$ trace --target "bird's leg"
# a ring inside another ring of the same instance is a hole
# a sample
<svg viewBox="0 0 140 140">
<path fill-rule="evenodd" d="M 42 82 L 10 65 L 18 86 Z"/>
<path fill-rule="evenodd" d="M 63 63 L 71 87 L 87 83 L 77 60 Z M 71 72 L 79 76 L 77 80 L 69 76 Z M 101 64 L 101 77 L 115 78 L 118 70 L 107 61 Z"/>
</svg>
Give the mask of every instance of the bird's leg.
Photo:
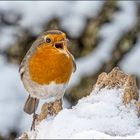
<svg viewBox="0 0 140 140">
<path fill-rule="evenodd" d="M 31 131 L 34 130 L 35 130 L 35 122 L 38 116 L 35 112 L 36 110 L 36 100 L 38 99 L 35 99 L 34 103 L 34 107 L 33 118 L 31 127 Z"/>
</svg>

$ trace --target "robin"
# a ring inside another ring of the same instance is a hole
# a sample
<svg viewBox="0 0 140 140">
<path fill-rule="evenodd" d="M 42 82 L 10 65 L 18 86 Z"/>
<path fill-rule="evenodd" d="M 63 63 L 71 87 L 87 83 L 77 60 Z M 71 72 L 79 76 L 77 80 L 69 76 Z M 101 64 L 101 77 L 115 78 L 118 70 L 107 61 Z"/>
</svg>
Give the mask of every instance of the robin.
<svg viewBox="0 0 140 140">
<path fill-rule="evenodd" d="M 76 71 L 76 64 L 72 55 L 68 50 L 68 39 L 66 38 L 66 34 L 58 30 L 51 30 L 41 34 L 33 44 L 25 56 L 21 63 L 19 70 L 20 76 L 22 81 L 25 88 L 29 94 L 24 106 L 24 111 L 29 114 L 33 114 L 33 122 L 36 117 L 35 111 L 39 103 L 39 99 L 45 99 L 47 103 L 54 102 L 62 98 L 64 94 L 70 78 L 72 73 Z"/>
</svg>

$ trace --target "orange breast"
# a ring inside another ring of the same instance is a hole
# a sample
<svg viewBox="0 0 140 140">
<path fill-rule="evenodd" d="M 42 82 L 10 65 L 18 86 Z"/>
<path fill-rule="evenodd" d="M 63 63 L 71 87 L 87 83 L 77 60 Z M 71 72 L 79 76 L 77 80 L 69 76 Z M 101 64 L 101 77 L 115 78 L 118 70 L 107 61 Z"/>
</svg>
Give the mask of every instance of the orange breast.
<svg viewBox="0 0 140 140">
<path fill-rule="evenodd" d="M 32 81 L 37 82 L 37 83 L 42 85 L 44 84 L 48 84 L 53 81 L 54 82 L 59 84 L 68 82 L 70 78 L 72 71 L 72 61 L 71 57 L 69 57 L 65 54 L 64 53 L 60 53 L 57 49 L 53 48 L 49 48 L 49 49 L 44 46 L 43 47 L 37 48 L 37 50 L 30 58 L 28 62 L 29 70 L 29 74 Z"/>
</svg>

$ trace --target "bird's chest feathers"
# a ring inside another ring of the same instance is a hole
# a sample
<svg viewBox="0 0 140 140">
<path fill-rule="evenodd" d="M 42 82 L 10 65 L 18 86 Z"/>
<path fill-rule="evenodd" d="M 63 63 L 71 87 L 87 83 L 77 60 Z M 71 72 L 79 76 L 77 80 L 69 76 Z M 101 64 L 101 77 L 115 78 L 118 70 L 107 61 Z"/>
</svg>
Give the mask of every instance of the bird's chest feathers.
<svg viewBox="0 0 140 140">
<path fill-rule="evenodd" d="M 44 49 L 38 48 L 29 59 L 28 63 L 29 73 L 31 80 L 38 83 L 38 84 L 45 85 L 43 84 L 48 84 L 53 81 L 54 82 L 59 84 L 68 82 L 70 78 L 72 71 L 72 60 L 70 56 L 65 54 L 66 53 L 61 53 L 57 50 L 53 49 Z"/>
</svg>

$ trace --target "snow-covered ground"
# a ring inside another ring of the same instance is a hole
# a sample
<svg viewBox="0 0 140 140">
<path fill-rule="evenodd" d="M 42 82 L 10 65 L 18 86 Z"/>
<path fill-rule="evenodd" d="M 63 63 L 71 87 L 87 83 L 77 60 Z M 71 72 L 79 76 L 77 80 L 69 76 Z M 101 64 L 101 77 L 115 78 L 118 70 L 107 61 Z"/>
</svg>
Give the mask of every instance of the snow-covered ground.
<svg viewBox="0 0 140 140">
<path fill-rule="evenodd" d="M 78 36 L 84 25 L 85 19 L 87 17 L 92 16 L 92 17 L 96 16 L 104 2 L 102 1 L 64 1 L 54 2 L 56 1 L 48 2 L 12 2 L 7 1 L 3 2 L 0 2 L 0 9 L 6 11 L 12 11 L 17 12 L 23 16 L 19 23 L 19 27 L 26 27 L 35 32 L 40 32 L 42 24 L 47 21 L 52 17 L 59 16 L 61 20 L 62 25 L 70 34 L 74 36 Z M 27 95 L 23 87 L 19 78 L 18 69 L 18 65 L 12 65 L 7 63 L 4 58 L 0 54 L 0 115 L 0 135 L 5 135 L 14 128 L 23 131 L 29 128 L 31 116 L 26 115 L 22 110 L 25 99 Z M 70 82 L 69 87 L 77 84 L 84 75 L 89 75 L 99 69 L 101 63 L 109 59 L 114 45 L 122 34 L 132 27 L 136 21 L 136 12 L 137 8 L 135 2 L 131 1 L 119 1 L 118 4 L 122 10 L 115 13 L 113 17 L 112 22 L 101 27 L 100 36 L 103 37 L 103 41 L 99 45 L 96 50 L 87 56 L 77 60 L 77 72 L 73 76 Z M 97 136 L 102 136 L 107 138 L 108 136 L 103 129 L 105 129 L 107 126 L 101 129 L 98 123 L 96 124 L 97 128 L 96 130 L 94 126 L 90 125 L 90 119 L 88 123 L 93 130 L 88 130 L 91 128 L 87 128 L 82 130 L 78 128 L 75 133 L 71 131 L 71 138 L 85 138 Z M 2 41 L 0 43 L 0 50 L 6 48 L 15 38 L 14 34 L 18 34 L 18 27 L 2 27 L 0 30 L 0 37 Z M 64 109 L 55 119 L 56 123 L 59 124 L 58 119 L 60 122 L 64 120 L 58 116 L 72 113 L 71 117 L 76 120 L 80 115 L 80 111 L 77 115 L 74 112 L 79 110 L 83 104 L 79 103 L 78 105 L 71 110 Z M 94 113 L 90 108 L 88 113 L 83 113 L 83 115 L 86 114 L 85 119 L 90 118 L 90 114 Z M 133 127 L 133 134 L 137 132 L 133 125 L 137 127 L 137 121 L 128 125 Z M 79 124 L 78 120 L 76 124 L 83 127 L 87 124 Z M 49 122 L 52 128 L 53 126 L 51 117 Z M 84 103 L 84 100 L 90 100 L 89 97 L 86 99 L 79 101 Z M 90 103 L 83 105 L 88 108 Z M 116 133 L 121 135 L 120 129 Z M 41 133 L 40 131 L 40 137 L 45 136 Z M 137 53 L 137 59 L 139 59 L 139 53 Z M 44 127 L 48 128 L 48 126 L 40 126 L 40 128 Z M 98 108 L 98 104 L 94 104 L 93 107 L 97 106 Z M 97 112 L 95 112 L 95 116 L 98 116 Z M 136 113 L 132 113 L 133 118 Z M 68 126 L 63 124 L 63 128 Z M 133 61 L 131 67 L 131 70 L 133 67 Z M 110 108 L 108 105 L 107 107 L 108 111 Z M 78 118 L 82 120 L 82 113 L 80 118 Z M 51 132 L 48 137 L 52 136 Z M 102 103 L 98 100 L 99 104 Z M 115 130 L 111 133 L 114 134 Z M 39 20 L 36 18 L 39 17 Z M 116 128 L 116 126 L 112 125 Z M 58 127 L 54 130 L 58 129 Z M 102 124 L 102 122 L 99 123 Z"/>
<path fill-rule="evenodd" d="M 139 138 L 140 136 L 140 125 L 139 127 L 140 120 L 137 115 L 137 113 L 134 103 L 133 105 L 133 101 L 125 107 L 123 103 L 122 102 L 122 91 L 124 90 L 118 89 L 109 89 L 111 90 L 104 88 L 99 90 L 97 86 L 89 96 L 82 99 L 78 102 L 78 104 L 71 109 L 64 109 L 55 117 L 51 117 L 43 121 L 36 127 L 36 131 L 30 131 L 28 132 L 29 136 L 29 138 L 46 139 L 63 139 L 72 139 L 70 138 L 79 139 L 97 139 L 97 138 L 101 139 L 105 139 L 130 138 Z"/>
</svg>

